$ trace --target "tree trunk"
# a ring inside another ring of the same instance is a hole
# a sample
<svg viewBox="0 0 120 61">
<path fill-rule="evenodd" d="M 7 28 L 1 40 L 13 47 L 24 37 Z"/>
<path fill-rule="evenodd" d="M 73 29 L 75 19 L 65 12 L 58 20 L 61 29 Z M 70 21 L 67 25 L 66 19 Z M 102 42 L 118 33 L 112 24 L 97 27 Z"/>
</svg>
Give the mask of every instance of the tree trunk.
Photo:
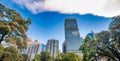
<svg viewBox="0 0 120 61">
<path fill-rule="evenodd" d="M 1 38 L 0 39 L 0 45 L 3 40 L 6 34 L 3 34 Z"/>
</svg>

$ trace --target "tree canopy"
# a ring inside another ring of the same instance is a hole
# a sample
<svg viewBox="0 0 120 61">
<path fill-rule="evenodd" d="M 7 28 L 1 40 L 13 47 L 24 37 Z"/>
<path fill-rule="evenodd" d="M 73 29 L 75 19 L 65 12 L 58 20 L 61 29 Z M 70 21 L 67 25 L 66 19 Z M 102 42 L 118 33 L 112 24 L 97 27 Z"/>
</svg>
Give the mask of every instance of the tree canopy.
<svg viewBox="0 0 120 61">
<path fill-rule="evenodd" d="M 0 43 L 0 59 L 3 54 L 4 52 L 4 49 L 2 45 Z"/>
<path fill-rule="evenodd" d="M 32 60 L 35 61 L 41 61 L 41 54 L 39 54 Z"/>
<path fill-rule="evenodd" d="M 90 61 L 88 60 L 94 58 L 98 58 L 99 59 L 101 57 L 105 57 L 103 56 L 108 57 L 105 59 L 111 60 L 120 61 L 120 16 L 115 16 L 114 18 L 113 16 L 113 21 L 111 22 L 109 26 L 109 30 L 107 31 L 102 31 L 96 34 L 96 40 L 92 41 L 88 38 L 86 38 L 85 37 L 84 42 L 81 46 L 80 49 L 83 53 L 83 55 L 84 59 L 83 60 L 87 57 L 90 59 L 86 60 L 86 61 Z M 97 57 L 92 55 L 96 55 L 95 54 L 99 55 Z M 93 52 L 93 53 L 90 51 L 88 50 L 92 50 Z M 90 53 L 92 54 L 87 54 Z"/>
<path fill-rule="evenodd" d="M 82 56 L 77 54 L 73 52 L 68 52 L 70 53 L 66 53 L 63 58 L 63 61 L 82 61 Z"/>
<path fill-rule="evenodd" d="M 73 52 L 66 53 L 62 54 L 64 53 L 58 54 L 53 60 L 53 55 L 52 57 L 49 53 L 45 52 L 41 52 L 43 53 L 37 55 L 34 60 L 33 58 L 33 61 L 82 61 L 82 55 L 77 54 Z"/>
<path fill-rule="evenodd" d="M 96 40 L 91 39 L 88 35 L 84 40 L 82 45 L 81 45 L 79 50 L 82 51 L 83 55 L 83 61 L 88 61 L 92 59 L 90 58 L 93 58 L 95 54 L 96 50 Z M 94 42 L 94 43 L 93 44 L 93 42 Z"/>
<path fill-rule="evenodd" d="M 22 18 L 22 17 L 18 12 L 13 9 L 6 8 L 4 5 L 0 4 L 0 44 L 2 41 L 6 41 L 5 42 L 13 44 L 18 45 L 18 47 L 21 51 L 26 45 L 26 41 L 24 41 L 28 38 L 27 37 L 26 33 L 28 29 L 28 25 L 32 24 L 31 23 L 31 19 L 27 18 L 29 19 L 26 19 Z"/>
<path fill-rule="evenodd" d="M 114 19 L 113 20 L 110 24 L 109 27 L 109 31 L 104 32 L 106 31 L 98 33 L 98 37 L 100 37 L 98 39 L 101 43 L 98 44 L 97 49 L 98 49 L 99 55 L 106 56 L 110 59 L 118 61 L 120 61 L 120 16 L 116 16 L 112 18 Z"/>
<path fill-rule="evenodd" d="M 28 57 L 28 54 L 22 54 L 23 58 L 23 61 L 27 61 Z"/>
<path fill-rule="evenodd" d="M 8 47 L 4 49 L 4 53 L 1 58 L 2 61 L 22 61 L 23 59 L 23 57 L 18 51 L 15 47 Z"/>
<path fill-rule="evenodd" d="M 35 58 L 35 59 L 32 60 L 34 61 L 53 61 L 53 56 L 46 52 L 42 52 L 42 53 L 37 55 Z"/>
<path fill-rule="evenodd" d="M 62 54 L 62 53 L 57 56 L 56 55 L 55 61 L 82 61 L 82 55 L 77 54 L 73 52 L 70 52 L 66 53 Z"/>
<path fill-rule="evenodd" d="M 58 54 L 55 58 L 55 61 L 62 61 L 63 60 L 63 56 L 65 56 L 61 53 L 62 54 Z"/>
</svg>

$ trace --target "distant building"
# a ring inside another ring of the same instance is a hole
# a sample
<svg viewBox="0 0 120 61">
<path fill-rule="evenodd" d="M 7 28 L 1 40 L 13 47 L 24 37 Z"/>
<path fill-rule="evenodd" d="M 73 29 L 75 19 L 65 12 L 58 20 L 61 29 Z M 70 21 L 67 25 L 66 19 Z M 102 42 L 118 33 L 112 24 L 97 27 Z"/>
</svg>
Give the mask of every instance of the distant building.
<svg viewBox="0 0 120 61">
<path fill-rule="evenodd" d="M 22 54 L 27 54 L 28 56 L 27 61 L 31 61 L 38 55 L 36 54 L 40 54 L 42 50 L 42 46 L 43 44 L 36 41 L 32 39 L 28 39 L 27 45 L 28 43 L 26 50 L 25 48 L 22 52 Z"/>
<path fill-rule="evenodd" d="M 95 40 L 96 39 L 95 34 L 92 30 L 90 34 L 89 32 L 87 35 L 91 40 Z"/>
<path fill-rule="evenodd" d="M 42 52 L 45 52 L 46 50 L 46 45 L 42 44 Z"/>
<path fill-rule="evenodd" d="M 64 24 L 65 32 L 65 36 L 66 46 L 65 47 L 67 48 L 63 48 L 67 51 L 65 52 L 72 52 L 81 53 L 79 50 L 80 46 L 82 43 L 82 39 L 80 37 L 79 31 L 76 19 L 74 18 L 69 18 L 65 19 L 65 26 Z"/>
<path fill-rule="evenodd" d="M 59 41 L 54 39 L 51 39 L 47 41 L 46 50 L 46 52 L 50 53 L 52 56 L 56 57 L 58 55 L 59 51 Z"/>
<path fill-rule="evenodd" d="M 66 53 L 66 41 L 64 41 L 62 45 L 62 49 L 63 53 Z"/>
</svg>

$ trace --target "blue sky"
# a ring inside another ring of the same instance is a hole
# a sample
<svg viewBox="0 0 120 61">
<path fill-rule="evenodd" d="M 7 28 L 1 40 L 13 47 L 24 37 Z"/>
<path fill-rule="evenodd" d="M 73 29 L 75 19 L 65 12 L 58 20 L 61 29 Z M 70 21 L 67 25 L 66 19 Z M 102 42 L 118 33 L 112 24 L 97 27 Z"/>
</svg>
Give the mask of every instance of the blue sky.
<svg viewBox="0 0 120 61">
<path fill-rule="evenodd" d="M 21 7 L 21 6 L 17 4 L 12 1 L 8 0 L 1 0 L 0 3 L 1 3 L 7 7 L 13 9 L 14 9 L 22 15 L 22 17 L 27 18 L 28 18 L 28 17 L 32 19 L 32 23 L 29 27 L 29 30 L 27 32 L 28 37 L 32 38 L 36 40 L 38 40 L 42 43 L 46 44 L 47 40 L 52 38 L 55 39 L 59 40 L 60 46 L 60 50 L 61 48 L 61 46 L 64 40 L 65 40 L 64 33 L 64 22 L 65 18 L 76 18 L 77 20 L 78 25 L 79 29 L 80 36 L 83 38 L 92 30 L 93 31 L 96 33 L 101 31 L 104 30 L 108 30 L 109 23 L 111 22 L 111 18 L 107 18 L 99 16 L 98 16 L 91 14 L 84 14 L 84 15 L 79 14 L 75 13 L 77 14 L 72 14 L 60 13 L 56 11 L 46 11 L 40 12 L 36 14 L 35 14 L 30 11 L 25 7 Z"/>
</svg>

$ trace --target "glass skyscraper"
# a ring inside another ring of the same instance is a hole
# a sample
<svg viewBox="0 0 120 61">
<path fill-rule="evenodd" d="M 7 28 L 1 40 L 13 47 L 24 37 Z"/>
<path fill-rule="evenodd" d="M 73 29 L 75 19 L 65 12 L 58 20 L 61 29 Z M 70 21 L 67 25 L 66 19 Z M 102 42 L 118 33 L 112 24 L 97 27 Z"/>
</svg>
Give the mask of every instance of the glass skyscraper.
<svg viewBox="0 0 120 61">
<path fill-rule="evenodd" d="M 66 52 L 79 52 L 79 49 L 82 42 L 82 39 L 80 37 L 79 31 L 76 19 L 74 18 L 67 18 L 66 17 L 64 26 L 65 30 L 65 36 L 66 46 L 65 50 L 66 48 Z"/>
</svg>

